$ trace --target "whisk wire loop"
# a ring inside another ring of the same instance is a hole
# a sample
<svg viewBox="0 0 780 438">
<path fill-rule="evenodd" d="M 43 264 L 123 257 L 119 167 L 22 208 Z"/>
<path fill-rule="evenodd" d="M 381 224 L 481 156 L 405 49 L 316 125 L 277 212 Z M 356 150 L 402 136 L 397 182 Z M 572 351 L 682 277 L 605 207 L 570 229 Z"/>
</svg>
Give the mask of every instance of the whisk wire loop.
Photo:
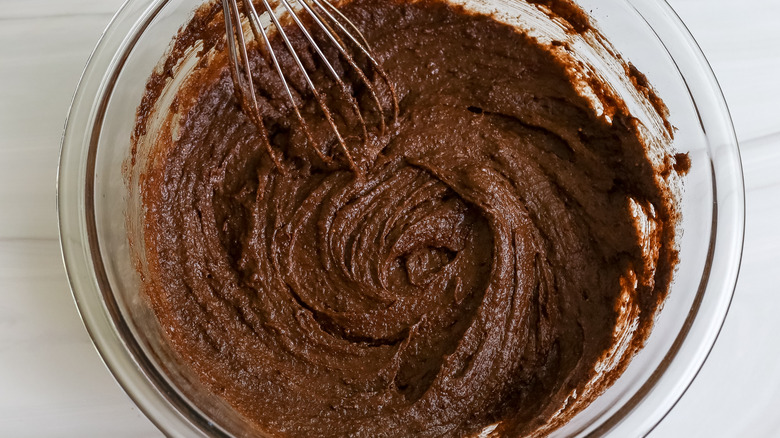
<svg viewBox="0 0 780 438">
<path fill-rule="evenodd" d="M 367 123 L 358 101 L 353 92 L 328 58 L 320 44 L 298 14 L 298 10 L 306 11 L 310 19 L 325 36 L 325 42 L 332 44 L 354 72 L 370 95 L 377 114 L 380 135 L 384 135 L 386 128 L 384 107 L 374 85 L 349 51 L 348 46 L 335 29 L 338 29 L 348 42 L 364 55 L 371 67 L 384 82 L 392 100 L 393 110 L 393 123 L 397 119 L 398 105 L 394 89 L 382 67 L 373 55 L 364 36 L 350 20 L 333 5 L 323 0 L 298 0 L 299 10 L 288 0 L 278 0 L 320 60 L 327 73 L 336 83 L 351 109 L 359 126 L 362 145 L 366 146 L 369 140 Z M 247 116 L 257 125 L 266 148 L 277 166 L 280 162 L 270 143 L 258 102 L 249 59 L 248 46 L 243 30 L 237 0 L 222 0 L 224 13 L 231 74 L 235 91 Z M 305 66 L 291 39 L 268 0 L 261 0 L 262 5 L 280 37 L 294 64 L 298 69 L 325 119 L 351 169 L 359 174 L 359 170 L 330 108 Z M 324 162 L 332 162 L 331 158 L 325 155 L 316 143 L 292 90 L 279 57 L 272 44 L 269 32 L 261 23 L 260 14 L 251 0 L 243 0 L 244 14 L 249 22 L 252 33 L 257 43 L 264 46 L 272 64 L 282 83 L 284 91 L 309 143 Z M 344 118 L 345 128 L 349 122 Z"/>
</svg>

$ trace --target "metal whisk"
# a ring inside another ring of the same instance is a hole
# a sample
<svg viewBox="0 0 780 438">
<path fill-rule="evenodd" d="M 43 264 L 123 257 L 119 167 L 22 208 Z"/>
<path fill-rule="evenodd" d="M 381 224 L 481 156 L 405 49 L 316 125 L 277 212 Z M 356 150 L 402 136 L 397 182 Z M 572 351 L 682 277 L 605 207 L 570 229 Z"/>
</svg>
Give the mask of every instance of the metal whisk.
<svg viewBox="0 0 780 438">
<path fill-rule="evenodd" d="M 291 0 L 278 0 L 289 15 L 322 61 L 322 65 L 340 88 L 357 118 L 363 146 L 368 140 L 368 128 L 358 101 L 317 42 L 298 14 L 302 10 L 309 16 L 311 23 L 324 33 L 326 42 L 335 46 L 342 57 L 355 72 L 358 78 L 368 89 L 379 116 L 380 136 L 386 130 L 385 111 L 376 89 L 365 73 L 356 63 L 353 53 L 362 53 L 385 84 L 392 99 L 392 121 L 398 116 L 398 104 L 394 89 L 381 65 L 376 59 L 366 39 L 355 25 L 327 0 L 297 0 L 299 11 L 291 4 Z M 276 165 L 280 166 L 279 160 L 271 145 L 256 96 L 247 48 L 247 42 L 243 33 L 237 0 L 222 0 L 223 6 L 231 72 L 235 91 L 247 116 L 257 125 L 268 152 Z M 263 27 L 257 10 L 252 0 L 243 0 L 243 11 L 248 20 L 255 40 L 265 45 L 269 57 L 280 78 L 295 114 L 308 140 L 322 160 L 328 162 L 332 160 L 320 151 L 294 97 L 280 61 L 272 46 L 268 30 Z M 332 113 L 301 60 L 284 28 L 268 0 L 261 0 L 262 4 L 310 90 L 350 166 L 355 171 L 359 172 L 342 134 L 336 124 Z"/>
</svg>

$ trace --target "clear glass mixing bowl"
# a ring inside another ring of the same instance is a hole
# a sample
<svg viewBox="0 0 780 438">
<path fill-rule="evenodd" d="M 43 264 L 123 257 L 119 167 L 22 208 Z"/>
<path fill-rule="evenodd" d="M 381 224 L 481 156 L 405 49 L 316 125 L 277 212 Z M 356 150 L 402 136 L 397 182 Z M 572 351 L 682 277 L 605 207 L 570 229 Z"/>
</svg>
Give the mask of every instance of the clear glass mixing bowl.
<svg viewBox="0 0 780 438">
<path fill-rule="evenodd" d="M 127 186 L 121 170 L 129 152 L 131 132 L 146 80 L 164 54 L 172 37 L 202 2 L 197 0 L 128 0 L 110 23 L 89 61 L 75 95 L 63 139 L 58 184 L 58 206 L 62 250 L 71 287 L 82 318 L 100 354 L 120 384 L 146 415 L 168 436 L 249 436 L 251 430 L 240 416 L 220 399 L 208 393 L 167 348 L 160 326 L 139 293 L 139 277 L 130 255 L 128 236 L 140 216 L 136 188 Z M 739 270 L 744 229 L 744 191 L 738 147 L 728 110 L 710 67 L 691 35 L 669 5 L 660 0 L 577 0 L 584 10 L 589 11 L 603 33 L 622 55 L 644 73 L 670 109 L 670 122 L 677 127 L 674 149 L 689 153 L 693 165 L 685 180 L 682 202 L 683 216 L 679 266 L 668 298 L 644 347 L 613 386 L 551 436 L 642 436 L 649 432 L 676 403 L 702 366 L 717 336 L 728 309 Z M 518 0 L 460 0 L 478 2 L 511 15 Z"/>
</svg>

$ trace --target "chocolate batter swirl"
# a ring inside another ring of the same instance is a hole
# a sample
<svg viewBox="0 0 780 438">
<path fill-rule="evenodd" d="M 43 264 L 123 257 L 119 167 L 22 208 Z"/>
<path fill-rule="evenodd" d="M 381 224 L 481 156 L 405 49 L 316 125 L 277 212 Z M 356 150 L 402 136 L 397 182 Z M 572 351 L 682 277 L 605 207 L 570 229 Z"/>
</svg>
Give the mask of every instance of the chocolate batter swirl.
<svg viewBox="0 0 780 438">
<path fill-rule="evenodd" d="M 298 437 L 465 436 L 497 423 L 496 436 L 517 436 L 533 432 L 564 407 L 571 390 L 580 389 L 594 376 L 594 366 L 613 344 L 618 302 L 627 273 L 639 276 L 633 296 L 641 306 L 640 330 L 648 329 L 657 304 L 667 291 L 673 265 L 673 220 L 632 118 L 617 102 L 611 122 L 599 117 L 571 83 L 565 64 L 552 51 L 507 25 L 435 1 L 353 0 L 341 9 L 361 27 L 396 87 L 402 112 L 396 125 L 367 149 L 353 151 L 364 171 L 359 177 L 340 160 L 324 163 L 300 131 L 271 65 L 255 50 L 256 80 L 273 146 L 283 155 L 284 168 L 273 165 L 235 99 L 224 55 L 201 67 L 199 88 L 184 88 L 174 110 L 182 114 L 179 131 L 171 143 L 161 140 L 143 180 L 146 258 L 151 269 L 144 288 L 175 349 L 208 386 L 267 434 Z M 653 206 L 657 216 L 656 269 L 647 270 L 649 256 L 638 233 L 629 202 Z M 219 45 L 222 20 L 218 4 L 198 13 L 178 41 L 204 40 Z M 303 84 L 295 88 L 309 118 L 316 110 Z M 314 127 L 323 145 L 336 144 L 326 125 Z"/>
</svg>

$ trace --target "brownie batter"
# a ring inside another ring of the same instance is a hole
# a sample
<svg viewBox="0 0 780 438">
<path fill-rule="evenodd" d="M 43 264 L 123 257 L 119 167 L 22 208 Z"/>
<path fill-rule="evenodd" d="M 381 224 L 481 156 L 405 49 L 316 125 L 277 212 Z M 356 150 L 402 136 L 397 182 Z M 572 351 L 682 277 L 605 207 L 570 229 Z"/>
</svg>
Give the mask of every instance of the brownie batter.
<svg viewBox="0 0 780 438">
<path fill-rule="evenodd" d="M 655 311 L 668 290 L 675 259 L 673 209 L 647 156 L 635 119 L 615 100 L 610 121 L 598 114 L 572 83 L 566 64 L 548 47 L 491 17 L 471 14 L 440 1 L 354 0 L 340 7 L 363 31 L 398 96 L 399 114 L 383 135 L 373 125 L 366 145 L 354 134 L 346 142 L 356 165 L 351 167 L 326 124 L 318 122 L 316 105 L 298 74 L 290 78 L 315 140 L 313 145 L 301 129 L 273 68 L 259 49 L 250 50 L 267 136 L 280 164 L 270 158 L 256 126 L 242 113 L 226 62 L 221 5 L 206 4 L 181 33 L 166 65 L 169 70 L 184 50 L 197 40 L 223 54 L 199 65 L 197 87 L 183 87 L 170 110 L 181 115 L 171 140 L 159 139 L 143 178 L 145 257 L 150 268 L 143 287 L 173 347 L 210 390 L 219 395 L 257 427 L 257 433 L 295 437 L 472 436 L 491 426 L 496 437 L 530 435 L 566 409 L 569 396 L 593 379 L 596 364 L 614 344 L 621 297 L 627 292 L 639 308 L 638 332 L 649 330 Z M 171 73 L 165 68 L 150 79 L 147 95 L 139 111 L 136 140 L 146 132 L 148 111 Z M 289 32 L 323 89 L 336 101 L 336 93 L 298 33 Z M 639 234 L 633 204 L 654 212 L 655 238 L 649 242 Z M 376 71 L 365 67 L 389 112 L 392 103 Z M 363 108 L 371 108 L 366 86 L 353 88 Z M 346 110 L 338 110 L 344 130 L 354 126 Z M 337 67 L 350 74 L 345 62 L 329 52 Z M 292 62 L 276 39 L 283 64 Z M 582 13 L 576 28 L 590 26 Z M 639 348 L 645 336 L 639 336 L 631 348 Z"/>
</svg>

